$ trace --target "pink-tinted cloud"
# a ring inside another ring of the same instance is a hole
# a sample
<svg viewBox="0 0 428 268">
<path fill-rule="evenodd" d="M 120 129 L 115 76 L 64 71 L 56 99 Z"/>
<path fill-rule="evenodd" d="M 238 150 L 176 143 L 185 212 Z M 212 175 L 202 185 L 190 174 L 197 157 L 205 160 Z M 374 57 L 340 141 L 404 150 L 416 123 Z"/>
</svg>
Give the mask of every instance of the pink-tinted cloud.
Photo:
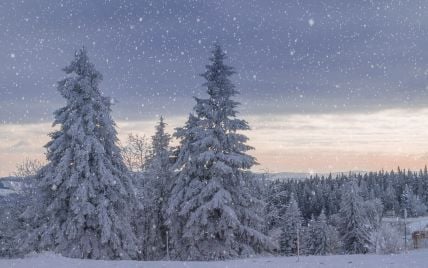
<svg viewBox="0 0 428 268">
<path fill-rule="evenodd" d="M 392 169 L 398 166 L 415 169 L 421 168 L 427 163 L 428 143 L 428 129 L 426 125 L 428 118 L 428 109 L 395 109 L 368 113 L 324 114 L 306 114 L 247 116 L 243 115 L 250 123 L 252 130 L 245 133 L 250 139 L 249 143 L 257 149 L 250 153 L 257 157 L 260 164 L 255 170 L 268 170 L 274 172 L 286 171 L 323 172 L 335 171 Z M 16 164 L 26 158 L 34 158 L 43 159 L 43 145 L 49 140 L 47 133 L 53 130 L 48 123 L 12 125 L 5 124 L 0 126 L 0 175 L 4 176 L 13 172 Z M 156 119 L 141 121 L 118 121 L 118 127 L 119 139 L 124 142 L 128 134 L 133 133 L 149 136 L 153 134 Z M 168 125 L 168 130 L 171 134 L 174 128 L 183 125 L 185 117 L 166 118 Z"/>
</svg>

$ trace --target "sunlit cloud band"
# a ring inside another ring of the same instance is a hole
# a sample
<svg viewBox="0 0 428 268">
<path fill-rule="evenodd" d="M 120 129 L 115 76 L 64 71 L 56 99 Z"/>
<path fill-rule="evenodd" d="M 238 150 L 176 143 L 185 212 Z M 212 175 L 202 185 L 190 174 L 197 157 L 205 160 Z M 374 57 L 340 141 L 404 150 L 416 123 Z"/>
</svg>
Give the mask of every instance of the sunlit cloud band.
<svg viewBox="0 0 428 268">
<path fill-rule="evenodd" d="M 247 116 L 242 115 L 250 124 L 252 130 L 245 133 L 250 139 L 249 144 L 257 148 L 250 153 L 257 157 L 259 164 L 255 169 L 259 171 L 279 172 L 283 171 L 304 172 L 329 172 L 355 170 L 367 170 L 392 169 L 398 166 L 405 168 L 418 169 L 423 167 L 428 161 L 428 109 L 391 109 L 371 113 L 317 114 L 300 114 Z M 48 133 L 53 130 L 49 123 L 16 125 L 12 124 L 0 125 L 0 176 L 6 176 L 13 172 L 17 163 L 27 158 L 34 159 L 44 159 L 44 145 L 49 140 Z M 120 142 L 125 142 L 127 135 L 133 133 L 149 136 L 153 135 L 156 119 L 140 121 L 117 121 Z M 185 117 L 166 118 L 170 134 L 177 127 L 184 123 Z"/>
</svg>

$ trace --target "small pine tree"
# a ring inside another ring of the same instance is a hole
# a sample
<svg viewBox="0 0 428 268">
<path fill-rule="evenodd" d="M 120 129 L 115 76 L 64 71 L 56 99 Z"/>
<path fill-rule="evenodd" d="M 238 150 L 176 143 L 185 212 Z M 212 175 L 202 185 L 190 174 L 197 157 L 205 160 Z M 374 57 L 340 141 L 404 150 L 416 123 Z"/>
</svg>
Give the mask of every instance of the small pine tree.
<svg viewBox="0 0 428 268">
<path fill-rule="evenodd" d="M 280 250 L 281 254 L 288 256 L 295 255 L 297 254 L 297 245 L 298 233 L 300 236 L 303 234 L 302 229 L 302 215 L 298 206 L 297 202 L 292 194 L 290 200 L 285 212 L 281 217 L 283 218 L 283 223 L 282 230 L 280 238 Z"/>
<path fill-rule="evenodd" d="M 311 217 L 311 218 L 308 222 L 306 227 L 304 228 L 305 230 L 302 236 L 302 248 L 303 248 L 302 252 L 307 255 L 314 255 L 315 249 L 317 245 L 319 239 L 317 231 L 317 223 L 315 219 L 313 213 Z"/>
<path fill-rule="evenodd" d="M 406 183 L 401 199 L 402 205 L 402 210 L 406 209 L 409 216 L 412 217 L 422 216 L 422 215 L 426 214 L 427 208 L 427 206 L 423 203 L 419 197 L 419 196 L 415 195 Z"/>
<path fill-rule="evenodd" d="M 0 257 L 16 257 L 19 251 L 17 249 L 13 238 L 20 233 L 24 229 L 21 222 L 19 218 L 19 214 L 22 213 L 25 208 L 29 203 L 26 196 L 21 195 L 15 194 L 9 194 L 4 196 L 0 194 Z"/>
<path fill-rule="evenodd" d="M 251 147 L 245 144 L 248 138 L 238 132 L 249 129 L 247 122 L 236 118 L 238 103 L 231 99 L 238 93 L 229 78 L 234 73 L 233 68 L 223 64 L 226 57 L 220 46 L 216 46 L 210 59 L 212 64 L 206 66 L 207 70 L 202 75 L 206 80 L 205 84 L 209 97 L 205 99 L 196 98 L 195 115 L 190 115 L 185 127 L 177 129 L 175 135 L 180 141 L 180 148 L 175 166 L 177 174 L 174 180 L 168 208 L 169 222 L 169 227 L 171 231 L 172 257 L 177 259 L 192 260 L 208 260 L 229 258 L 254 254 L 265 250 L 270 241 L 261 231 L 264 226 L 263 220 L 259 213 L 263 210 L 261 201 L 253 196 L 248 186 L 250 177 L 244 172 L 255 164 L 255 159 L 246 153 Z"/>
<path fill-rule="evenodd" d="M 368 217 L 364 207 L 363 199 L 359 194 L 359 190 L 356 182 L 353 180 L 344 185 L 342 192 L 341 205 L 339 213 L 340 218 L 339 227 L 339 231 L 342 237 L 343 245 L 346 252 L 350 254 L 363 254 L 368 253 L 371 246 L 371 242 L 370 233 L 371 227 L 367 217 Z"/>
<path fill-rule="evenodd" d="M 133 212 L 138 203 L 134 193 L 134 187 L 123 162 L 117 142 L 117 135 L 114 123 L 110 115 L 111 99 L 102 96 L 98 86 L 103 77 L 89 61 L 85 48 L 75 53 L 75 59 L 64 70 L 69 76 L 58 83 L 58 90 L 66 100 L 66 106 L 56 111 L 54 125 L 60 125 L 59 129 L 50 135 L 52 139 L 46 146 L 48 163 L 37 175 L 39 196 L 42 201 L 34 204 L 27 209 L 24 215 L 31 229 L 26 231 L 29 235 L 22 237 L 19 241 L 23 249 L 38 251 L 48 250 L 56 252 L 68 257 L 102 259 L 128 259 L 137 257 L 137 249 L 133 223 Z"/>
<path fill-rule="evenodd" d="M 334 227 L 328 224 L 326 216 L 323 209 L 321 213 L 316 220 L 312 218 L 307 227 L 306 232 L 304 236 L 304 245 L 305 253 L 309 255 L 324 255 L 333 254 L 337 252 L 338 246 L 337 232 Z"/>
<path fill-rule="evenodd" d="M 398 212 L 399 210 L 399 204 L 397 200 L 397 195 L 395 190 L 391 182 L 389 180 L 387 183 L 387 186 L 384 193 L 383 194 L 382 202 L 384 206 L 385 211 L 390 211 L 394 213 L 394 214 Z"/>
<path fill-rule="evenodd" d="M 370 199 L 364 202 L 363 204 L 363 208 L 366 214 L 366 217 L 369 223 L 370 227 L 370 232 L 376 232 L 376 230 L 380 227 L 384 208 L 381 200 L 376 198 L 374 199 Z"/>
<path fill-rule="evenodd" d="M 267 204 L 266 208 L 266 220 L 267 228 L 270 230 L 276 229 L 281 227 L 280 211 L 284 205 L 283 204 L 286 199 L 288 192 L 284 189 L 280 188 L 281 184 L 272 183 L 268 183 L 268 188 L 265 199 Z"/>
</svg>

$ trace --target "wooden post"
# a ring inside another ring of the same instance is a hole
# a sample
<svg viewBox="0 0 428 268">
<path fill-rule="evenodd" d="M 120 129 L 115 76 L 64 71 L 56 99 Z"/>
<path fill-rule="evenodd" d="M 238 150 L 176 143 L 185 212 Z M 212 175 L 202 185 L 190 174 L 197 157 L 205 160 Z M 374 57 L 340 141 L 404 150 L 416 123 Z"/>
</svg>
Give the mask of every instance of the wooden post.
<svg viewBox="0 0 428 268">
<path fill-rule="evenodd" d="M 300 254 L 300 248 L 299 233 L 299 228 L 297 225 L 297 253 L 298 259 L 297 257 L 297 262 L 299 262 Z"/>
<path fill-rule="evenodd" d="M 170 232 L 166 231 L 166 252 L 167 250 L 166 260 L 170 261 L 168 260 L 170 260 L 169 251 L 169 233 Z"/>
<path fill-rule="evenodd" d="M 408 209 L 404 208 L 404 225 L 405 231 L 404 229 L 405 239 L 404 237 L 405 241 L 405 252 L 407 252 L 407 228 L 406 224 L 407 214 L 407 210 Z"/>
</svg>

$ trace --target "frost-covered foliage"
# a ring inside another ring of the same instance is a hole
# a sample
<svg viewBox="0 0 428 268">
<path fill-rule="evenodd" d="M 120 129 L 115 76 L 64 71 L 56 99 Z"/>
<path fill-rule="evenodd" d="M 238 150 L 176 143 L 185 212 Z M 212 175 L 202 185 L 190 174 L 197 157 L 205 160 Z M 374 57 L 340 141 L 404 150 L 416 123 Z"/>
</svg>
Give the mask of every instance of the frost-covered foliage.
<svg viewBox="0 0 428 268">
<path fill-rule="evenodd" d="M 18 254 L 17 249 L 14 243 L 14 237 L 19 234 L 22 230 L 22 225 L 19 219 L 19 215 L 23 210 L 22 202 L 29 204 L 22 200 L 22 196 L 15 194 L 11 194 L 6 196 L 0 196 L 0 257 L 5 257 L 14 256 Z"/>
<path fill-rule="evenodd" d="M 340 247 L 340 241 L 337 230 L 332 226 L 327 223 L 327 219 L 323 210 L 320 215 L 317 219 L 312 218 L 309 222 L 303 237 L 303 246 L 305 254 L 312 255 L 325 255 L 337 253 Z"/>
<path fill-rule="evenodd" d="M 34 191 L 34 186 L 35 181 L 33 175 L 28 177 L 24 177 L 20 179 L 20 186 L 16 193 L 9 194 L 4 196 L 0 195 L 0 256 L 15 257 L 20 255 L 19 245 L 16 244 L 15 238 L 25 230 L 25 223 L 20 216 L 32 202 L 37 202 L 37 196 Z"/>
<path fill-rule="evenodd" d="M 142 183 L 144 212 L 144 237 L 145 241 L 144 258 L 147 260 L 158 260 L 164 258 L 166 253 L 167 228 L 166 227 L 166 211 L 170 183 L 172 177 L 171 164 L 171 150 L 169 146 L 171 138 L 169 134 L 165 132 L 166 124 L 161 116 L 155 134 L 152 138 L 151 153 L 147 161 L 147 166 Z"/>
<path fill-rule="evenodd" d="M 266 202 L 267 204 L 265 208 L 266 212 L 265 218 L 267 227 L 272 230 L 277 230 L 275 229 L 281 228 L 282 220 L 280 214 L 283 214 L 285 211 L 285 205 L 288 199 L 290 194 L 289 189 L 286 189 L 275 183 L 268 185 L 268 190 L 266 194 Z"/>
<path fill-rule="evenodd" d="M 404 249 L 404 241 L 403 236 L 396 227 L 390 224 L 383 224 L 378 230 L 375 235 L 376 243 L 376 253 L 381 254 L 387 254 L 398 253 Z"/>
<path fill-rule="evenodd" d="M 395 212 L 399 209 L 399 203 L 397 199 L 397 194 L 396 189 L 395 189 L 390 181 L 388 181 L 386 186 L 385 193 L 383 196 L 382 204 L 383 204 L 385 212 L 386 211 L 392 211 L 395 216 Z"/>
<path fill-rule="evenodd" d="M 23 250 L 32 251 L 50 250 L 68 257 L 102 259 L 128 259 L 137 257 L 137 249 L 133 223 L 133 209 L 138 206 L 132 182 L 129 177 L 118 148 L 115 125 L 110 115 L 111 99 L 102 96 L 98 86 L 103 77 L 89 61 L 85 48 L 75 53 L 75 59 L 63 70 L 69 75 L 58 83 L 58 90 L 66 101 L 66 106 L 56 111 L 54 125 L 59 125 L 59 130 L 50 134 L 52 140 L 46 145 L 48 164 L 36 175 L 38 194 L 41 200 L 30 206 L 23 215 L 29 226 L 25 233 L 18 241 Z"/>
<path fill-rule="evenodd" d="M 341 235 L 345 252 L 351 254 L 355 254 L 368 253 L 371 247 L 371 241 L 370 233 L 372 228 L 366 212 L 362 197 L 361 198 L 357 184 L 353 179 L 344 185 L 342 194 L 341 205 L 339 213 L 340 218 L 339 227 L 339 231 Z"/>
<path fill-rule="evenodd" d="M 363 204 L 363 209 L 365 213 L 367 219 L 369 223 L 371 233 L 372 232 L 374 232 L 380 227 L 383 213 L 383 205 L 380 199 L 374 198 L 376 199 L 372 199 L 366 200 Z"/>
<path fill-rule="evenodd" d="M 323 208 L 328 219 L 339 212 L 342 190 L 342 186 L 351 179 L 357 181 L 362 187 L 360 191 L 364 201 L 379 199 L 383 205 L 383 211 L 379 215 L 384 214 L 402 216 L 403 212 L 405 198 L 402 197 L 407 184 L 409 191 L 413 196 L 414 206 L 419 212 L 415 215 L 427 215 L 423 208 L 428 205 L 428 170 L 426 168 L 417 172 L 407 170 L 371 172 L 363 174 L 341 174 L 334 176 L 313 176 L 306 180 L 278 180 L 268 183 L 266 199 L 268 203 L 267 208 L 267 215 L 272 214 L 268 221 L 270 229 L 275 228 L 275 213 L 283 209 L 287 205 L 290 194 L 294 192 L 303 216 L 306 221 L 310 219 L 312 214 L 316 216 L 320 214 Z M 413 216 L 411 208 L 408 214 Z"/>
<path fill-rule="evenodd" d="M 407 210 L 408 216 L 413 217 L 421 216 L 425 214 L 427 210 L 427 206 L 421 201 L 420 197 L 416 195 L 412 192 L 407 184 L 406 183 L 402 196 L 402 208 Z"/>
<path fill-rule="evenodd" d="M 298 238 L 299 240 L 299 246 L 301 249 L 303 232 L 302 223 L 302 216 L 300 210 L 296 201 L 293 194 L 292 195 L 286 210 L 284 214 L 280 215 L 282 219 L 282 224 L 280 239 L 280 250 L 281 254 L 289 256 L 297 254 L 298 246 Z"/>
<path fill-rule="evenodd" d="M 172 257 L 176 259 L 191 260 L 209 260 L 251 255 L 265 250 L 270 242 L 268 237 L 261 232 L 263 225 L 263 219 L 259 215 L 262 210 L 256 209 L 262 202 L 253 196 L 247 184 L 249 179 L 244 171 L 255 164 L 255 159 L 245 153 L 252 147 L 245 144 L 248 138 L 237 132 L 250 129 L 247 122 L 236 118 L 238 102 L 230 99 L 236 95 L 237 91 L 229 78 L 234 72 L 232 68 L 224 64 L 225 55 L 220 47 L 216 46 L 210 59 L 211 64 L 206 66 L 207 70 L 202 75 L 206 80 L 205 84 L 209 97 L 206 99 L 196 98 L 195 114 L 190 114 L 189 118 L 184 127 L 177 129 L 175 135 L 180 141 L 180 148 L 175 166 L 177 174 L 174 180 L 169 202 L 168 212 L 169 220 L 168 224 L 171 234 Z"/>
<path fill-rule="evenodd" d="M 266 207 L 266 220 L 270 235 L 275 239 L 278 234 L 277 229 L 281 219 L 280 215 L 287 207 L 291 194 L 295 196 L 303 217 L 304 226 L 310 221 L 311 215 L 318 216 L 323 208 L 329 224 L 339 230 L 343 227 L 343 215 L 351 211 L 343 208 L 344 201 L 352 200 L 342 195 L 348 195 L 345 190 L 352 179 L 357 186 L 359 210 L 362 214 L 358 219 L 365 224 L 355 225 L 362 227 L 363 239 L 361 247 L 365 248 L 362 252 L 374 251 L 376 246 L 376 236 L 379 232 L 382 216 L 387 215 L 403 215 L 403 208 L 406 207 L 410 216 L 426 214 L 426 198 L 428 190 L 428 172 L 426 168 L 417 172 L 402 170 L 388 172 L 382 171 L 363 174 L 340 174 L 335 177 L 331 176 L 324 177 L 314 176 L 305 180 L 285 180 L 267 181 L 267 189 L 265 199 L 268 203 Z M 344 248 L 346 242 L 340 239 L 348 239 L 342 230 L 335 246 L 338 252 L 341 243 Z M 346 246 L 343 250 L 347 252 Z"/>
</svg>

